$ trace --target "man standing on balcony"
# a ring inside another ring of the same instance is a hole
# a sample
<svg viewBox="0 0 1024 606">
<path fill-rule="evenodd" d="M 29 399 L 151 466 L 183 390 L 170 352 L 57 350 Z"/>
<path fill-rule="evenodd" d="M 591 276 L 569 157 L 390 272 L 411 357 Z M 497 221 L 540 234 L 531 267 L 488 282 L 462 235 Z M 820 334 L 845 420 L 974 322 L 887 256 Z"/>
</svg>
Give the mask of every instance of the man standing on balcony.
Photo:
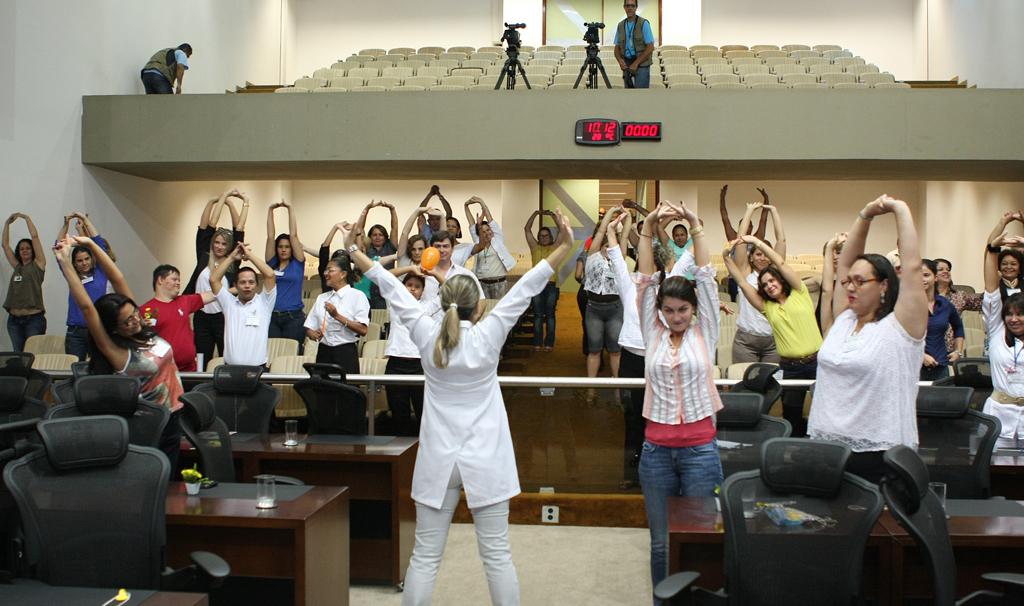
<svg viewBox="0 0 1024 606">
<path fill-rule="evenodd" d="M 189 43 L 184 43 L 175 48 L 166 48 L 156 52 L 145 65 L 141 72 L 141 78 L 144 85 L 146 94 L 182 94 L 182 83 L 185 70 L 189 69 L 188 59 L 192 54 L 192 48 Z M 172 86 L 176 84 L 172 91 Z"/>
<path fill-rule="evenodd" d="M 653 35 L 649 21 L 637 15 L 638 0 L 624 0 L 624 7 L 626 18 L 618 23 L 614 40 L 615 48 L 615 57 L 622 70 L 625 88 L 649 88 L 651 59 L 655 48 Z"/>
</svg>

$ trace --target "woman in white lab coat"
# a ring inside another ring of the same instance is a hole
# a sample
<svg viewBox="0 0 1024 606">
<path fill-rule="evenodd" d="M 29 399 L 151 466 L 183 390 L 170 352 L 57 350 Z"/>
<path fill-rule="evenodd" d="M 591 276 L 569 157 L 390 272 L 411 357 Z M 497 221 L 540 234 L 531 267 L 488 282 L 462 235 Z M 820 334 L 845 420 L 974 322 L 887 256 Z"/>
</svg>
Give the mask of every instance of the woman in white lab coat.
<svg viewBox="0 0 1024 606">
<path fill-rule="evenodd" d="M 466 491 L 467 504 L 474 517 L 480 553 L 486 572 L 493 605 L 519 604 L 519 586 L 508 543 L 508 501 L 520 492 L 510 429 L 496 374 L 501 348 L 509 332 L 535 295 L 542 291 L 553 272 L 567 256 L 573 244 L 572 231 L 566 218 L 558 214 L 559 235 L 556 249 L 520 279 L 483 320 L 479 288 L 471 278 L 459 275 L 449 278 L 440 290 L 442 318 L 428 316 L 399 280 L 357 250 L 351 254 L 354 262 L 380 289 L 421 353 L 425 379 L 424 410 L 412 490 L 417 509 L 416 542 L 406 577 L 403 605 L 429 604 L 451 520 L 462 488 Z M 352 234 L 346 232 L 346 247 Z"/>
</svg>

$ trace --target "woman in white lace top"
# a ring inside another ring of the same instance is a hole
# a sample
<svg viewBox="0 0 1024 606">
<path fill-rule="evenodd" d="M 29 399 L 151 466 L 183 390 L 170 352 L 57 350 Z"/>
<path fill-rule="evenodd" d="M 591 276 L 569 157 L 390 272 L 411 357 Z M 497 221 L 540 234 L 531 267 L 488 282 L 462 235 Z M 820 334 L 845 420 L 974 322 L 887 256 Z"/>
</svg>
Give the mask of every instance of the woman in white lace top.
<svg viewBox="0 0 1024 606">
<path fill-rule="evenodd" d="M 834 294 L 831 314 L 823 313 L 823 327 L 827 332 L 818 356 L 817 380 L 809 421 L 810 438 L 842 442 L 854 450 L 846 469 L 876 483 L 883 473 L 882 456 L 885 450 L 900 444 L 917 449 L 916 403 L 918 374 L 923 360 L 928 315 L 926 295 L 923 288 L 918 240 L 911 213 L 905 202 L 883 195 L 860 210 L 838 261 L 837 276 L 842 289 Z M 895 215 L 902 268 L 900 278 L 884 256 L 863 253 L 871 221 L 877 216 L 890 213 Z"/>
</svg>

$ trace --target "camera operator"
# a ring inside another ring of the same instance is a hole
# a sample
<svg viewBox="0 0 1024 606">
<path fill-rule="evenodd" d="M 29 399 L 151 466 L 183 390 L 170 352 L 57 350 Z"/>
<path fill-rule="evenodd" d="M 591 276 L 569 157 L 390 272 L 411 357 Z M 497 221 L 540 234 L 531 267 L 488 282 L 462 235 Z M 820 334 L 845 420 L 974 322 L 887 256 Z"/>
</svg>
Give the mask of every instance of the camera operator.
<svg viewBox="0 0 1024 606">
<path fill-rule="evenodd" d="M 649 88 L 651 59 L 655 48 L 654 39 L 649 21 L 636 14 L 639 0 L 624 0 L 624 7 L 626 18 L 618 23 L 614 40 L 615 48 L 615 56 L 623 72 L 624 84 L 626 88 Z"/>
</svg>

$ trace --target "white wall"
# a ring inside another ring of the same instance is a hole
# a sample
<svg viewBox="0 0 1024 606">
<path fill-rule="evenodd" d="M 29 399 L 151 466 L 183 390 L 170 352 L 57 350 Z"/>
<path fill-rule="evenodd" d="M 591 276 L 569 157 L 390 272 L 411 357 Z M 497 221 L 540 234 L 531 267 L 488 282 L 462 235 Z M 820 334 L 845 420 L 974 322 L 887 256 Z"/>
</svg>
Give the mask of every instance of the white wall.
<svg viewBox="0 0 1024 606">
<path fill-rule="evenodd" d="M 176 192 L 179 186 L 160 186 L 144 180 L 122 177 L 123 192 L 114 199 L 101 181 L 103 172 L 85 168 L 80 161 L 81 96 L 89 94 L 140 94 L 143 90 L 139 77 L 140 68 L 157 49 L 187 41 L 193 45 L 192 69 L 185 76 L 184 87 L 187 93 L 218 93 L 245 80 L 277 80 L 278 0 L 247 1 L 243 0 L 181 0 L 171 12 L 154 3 L 125 0 L 82 2 L 75 0 L 9 0 L 0 4 L 0 34 L 5 60 L 0 76 L 0 176 L 6 190 L 0 201 L 0 220 L 17 211 L 28 212 L 36 222 L 45 246 L 53 241 L 64 215 L 73 210 L 86 211 L 124 254 L 121 265 L 136 285 L 148 286 L 147 276 L 158 260 L 152 248 L 160 244 L 162 233 L 135 226 L 130 205 L 143 205 L 159 198 L 171 212 L 178 200 L 173 196 L 159 197 L 159 192 Z M 51 261 L 44 284 L 50 331 L 61 333 L 66 309 L 66 285 Z M 196 219 L 172 214 L 163 229 L 186 234 Z M 12 270 L 5 262 L 0 265 L 0 283 L 6 287 Z M 26 235 L 21 222 L 12 231 L 12 240 Z M 0 330 L 0 348 L 8 346 L 6 330 Z"/>
<path fill-rule="evenodd" d="M 1024 3 L 1019 0 L 988 0 L 981 2 L 970 0 L 928 0 L 928 15 L 930 38 L 928 57 L 930 77 L 934 79 L 947 79 L 957 76 L 983 88 L 1024 88 L 1024 64 L 1020 61 L 1024 53 L 1024 39 L 1020 31 L 1024 18 Z"/>
<path fill-rule="evenodd" d="M 792 0 L 768 2 L 761 0 L 716 0 L 702 2 L 702 42 L 715 45 L 730 44 L 839 44 L 879 66 L 882 70 L 894 73 L 899 80 L 916 78 L 914 67 L 915 50 L 913 37 L 916 0 L 860 0 L 856 2 L 824 2 L 820 0 Z"/>
<path fill-rule="evenodd" d="M 419 2 L 407 0 L 378 0 L 371 2 L 348 0 L 289 0 L 287 4 L 295 37 L 289 41 L 289 58 L 286 79 L 290 81 L 346 57 L 362 48 L 378 48 L 469 45 L 477 47 L 493 44 L 501 35 L 502 0 L 434 0 Z"/>
</svg>

